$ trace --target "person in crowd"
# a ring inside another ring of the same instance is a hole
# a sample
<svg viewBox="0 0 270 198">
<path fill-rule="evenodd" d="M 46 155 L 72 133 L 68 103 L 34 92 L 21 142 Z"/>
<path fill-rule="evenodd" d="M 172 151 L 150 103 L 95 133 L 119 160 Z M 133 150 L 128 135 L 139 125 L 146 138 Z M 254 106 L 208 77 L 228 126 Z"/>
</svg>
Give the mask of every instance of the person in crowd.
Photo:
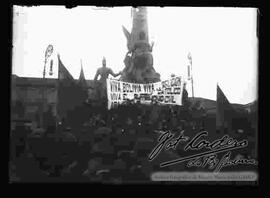
<svg viewBox="0 0 270 198">
<path fill-rule="evenodd" d="M 78 163 L 78 162 L 77 158 L 79 154 L 78 143 L 76 136 L 71 132 L 71 129 L 72 128 L 68 127 L 58 135 L 60 135 L 60 141 L 55 144 L 58 149 L 58 150 L 53 152 L 57 153 L 54 156 L 55 162 L 54 160 L 53 167 L 54 173 L 58 176 L 64 174 L 62 173 L 67 173 L 71 172 L 71 169 L 75 167 Z"/>
</svg>

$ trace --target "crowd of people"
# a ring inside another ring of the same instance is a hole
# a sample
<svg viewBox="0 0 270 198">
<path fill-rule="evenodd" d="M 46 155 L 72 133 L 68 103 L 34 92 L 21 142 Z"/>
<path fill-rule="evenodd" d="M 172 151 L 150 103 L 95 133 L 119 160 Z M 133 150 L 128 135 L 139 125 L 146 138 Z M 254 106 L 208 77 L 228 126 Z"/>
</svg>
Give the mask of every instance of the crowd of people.
<svg viewBox="0 0 270 198">
<path fill-rule="evenodd" d="M 142 165 L 147 163 L 147 159 L 148 155 L 155 146 L 158 135 L 155 131 L 166 131 L 167 129 L 180 130 L 189 127 L 188 122 L 181 117 L 187 117 L 184 113 L 177 108 L 170 108 L 159 106 L 124 105 L 110 110 L 101 107 L 85 109 L 85 107 L 81 108 L 88 112 L 84 119 L 78 116 L 83 114 L 78 107 L 77 112 L 72 112 L 73 116 L 78 115 L 77 120 L 81 119 L 79 123 L 72 126 L 68 125 L 68 118 L 57 126 L 48 125 L 45 131 L 40 130 L 32 131 L 30 127 L 23 126 L 24 124 L 18 125 L 11 132 L 11 168 L 14 178 L 19 178 L 23 181 L 96 181 L 108 181 L 117 180 L 132 181 L 136 178 L 141 181 L 145 181 L 149 180 L 149 172 L 144 172 Z M 104 177 L 110 177 L 105 180 Z"/>
<path fill-rule="evenodd" d="M 158 161 L 149 162 L 148 156 L 157 143 L 161 131 L 170 130 L 174 132 L 178 132 L 185 130 L 186 135 L 195 131 L 205 130 L 205 124 L 207 120 L 205 116 L 205 112 L 201 109 L 194 111 L 181 106 L 135 105 L 128 104 L 109 110 L 103 107 L 82 107 L 71 113 L 71 120 L 76 117 L 79 123 L 72 125 L 68 120 L 68 118 L 57 126 L 48 126 L 45 131 L 33 131 L 28 127 L 17 125 L 15 129 L 11 132 L 11 144 L 10 174 L 12 181 L 33 182 L 106 182 L 112 183 L 141 182 L 149 182 L 151 172 L 161 170 Z M 89 114 L 84 114 L 83 110 Z"/>
</svg>

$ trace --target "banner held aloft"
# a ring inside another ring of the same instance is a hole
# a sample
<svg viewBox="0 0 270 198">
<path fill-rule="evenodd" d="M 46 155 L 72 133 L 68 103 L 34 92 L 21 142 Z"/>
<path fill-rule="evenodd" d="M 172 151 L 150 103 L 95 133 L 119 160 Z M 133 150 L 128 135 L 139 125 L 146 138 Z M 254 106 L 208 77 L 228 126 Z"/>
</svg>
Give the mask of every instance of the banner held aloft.
<svg viewBox="0 0 270 198">
<path fill-rule="evenodd" d="M 115 106 L 126 103 L 126 102 L 146 104 L 150 104 L 173 105 L 182 105 L 182 99 L 183 85 L 184 83 L 182 77 L 178 76 L 179 77 L 173 77 L 168 80 L 155 83 L 142 84 L 134 83 L 130 83 L 112 79 L 107 79 L 107 90 L 108 106 L 108 110 Z"/>
</svg>

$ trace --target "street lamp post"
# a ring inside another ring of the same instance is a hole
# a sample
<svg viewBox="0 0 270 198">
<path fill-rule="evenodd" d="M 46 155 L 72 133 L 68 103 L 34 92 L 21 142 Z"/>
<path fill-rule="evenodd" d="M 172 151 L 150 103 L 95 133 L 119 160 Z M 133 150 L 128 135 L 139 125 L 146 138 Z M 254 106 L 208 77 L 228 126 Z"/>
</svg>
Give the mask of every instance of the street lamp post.
<svg viewBox="0 0 270 198">
<path fill-rule="evenodd" d="M 50 57 L 53 52 L 53 47 L 52 45 L 48 45 L 48 46 L 45 52 L 44 68 L 43 71 L 43 81 L 44 85 L 41 87 L 43 88 L 42 91 L 42 107 L 41 122 L 41 126 L 42 128 L 46 127 L 44 125 L 44 115 L 46 99 L 45 96 L 46 80 L 45 76 L 46 72 L 46 66 L 48 58 Z M 51 70 L 49 74 L 52 75 L 52 67 L 49 69 Z"/>
<path fill-rule="evenodd" d="M 194 101 L 194 93 L 193 82 L 193 78 L 192 65 L 192 61 L 191 52 L 190 54 L 189 52 L 188 57 L 190 64 L 190 68 L 191 72 L 190 70 L 191 79 L 189 80 L 191 80 L 192 92 L 192 97 Z"/>
</svg>

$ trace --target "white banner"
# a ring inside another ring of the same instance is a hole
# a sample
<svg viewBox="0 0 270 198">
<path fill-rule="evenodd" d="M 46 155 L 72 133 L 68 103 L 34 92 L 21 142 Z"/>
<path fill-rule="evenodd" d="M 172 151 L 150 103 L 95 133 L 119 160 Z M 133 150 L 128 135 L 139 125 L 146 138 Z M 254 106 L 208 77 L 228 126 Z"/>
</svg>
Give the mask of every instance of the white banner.
<svg viewBox="0 0 270 198">
<path fill-rule="evenodd" d="M 183 80 L 182 77 L 173 77 L 168 80 L 155 83 L 144 84 L 130 83 L 125 82 L 111 79 L 107 79 L 107 89 L 108 105 L 108 109 L 111 109 L 113 107 L 126 102 L 146 104 L 161 104 L 178 105 L 182 105 Z"/>
</svg>

